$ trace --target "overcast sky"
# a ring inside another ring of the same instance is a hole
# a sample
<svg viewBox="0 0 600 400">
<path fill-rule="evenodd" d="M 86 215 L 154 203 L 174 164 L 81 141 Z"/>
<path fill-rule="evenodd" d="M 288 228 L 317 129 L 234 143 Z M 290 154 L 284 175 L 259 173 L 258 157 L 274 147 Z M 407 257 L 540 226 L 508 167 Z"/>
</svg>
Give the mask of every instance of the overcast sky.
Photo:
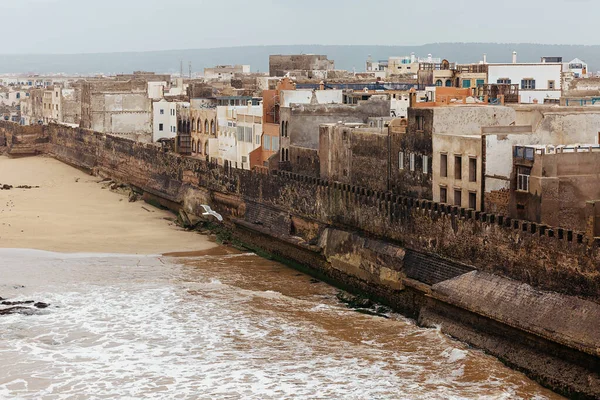
<svg viewBox="0 0 600 400">
<path fill-rule="evenodd" d="M 594 0 L 348 0 L 140 0 L 0 0 L 4 38 L 0 53 L 81 53 L 183 49 L 276 44 L 344 44 L 417 45 L 435 42 L 520 42 L 554 44 L 599 44 L 594 33 L 600 11 L 600 1 Z"/>
</svg>

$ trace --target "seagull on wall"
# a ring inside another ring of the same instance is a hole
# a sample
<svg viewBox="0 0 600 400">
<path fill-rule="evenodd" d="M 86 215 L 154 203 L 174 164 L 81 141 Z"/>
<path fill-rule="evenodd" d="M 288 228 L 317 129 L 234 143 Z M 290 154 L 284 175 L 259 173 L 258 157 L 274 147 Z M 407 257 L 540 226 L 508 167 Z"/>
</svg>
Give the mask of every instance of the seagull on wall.
<svg viewBox="0 0 600 400">
<path fill-rule="evenodd" d="M 219 222 L 222 222 L 223 221 L 223 217 L 218 213 L 216 211 L 212 210 L 210 206 L 202 204 L 201 206 L 204 210 L 205 212 L 201 215 L 206 216 L 211 215 L 215 217 Z"/>
</svg>

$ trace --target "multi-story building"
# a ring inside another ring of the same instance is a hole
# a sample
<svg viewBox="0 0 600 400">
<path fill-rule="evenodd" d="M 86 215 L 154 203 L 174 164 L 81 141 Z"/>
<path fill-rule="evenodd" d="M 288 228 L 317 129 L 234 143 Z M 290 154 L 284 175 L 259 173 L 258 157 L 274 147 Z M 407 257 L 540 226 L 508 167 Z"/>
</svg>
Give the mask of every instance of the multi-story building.
<svg viewBox="0 0 600 400">
<path fill-rule="evenodd" d="M 511 64 L 488 64 L 488 82 L 500 84 L 518 84 L 520 91 L 520 103 L 558 103 L 561 97 L 563 62 L 546 62 L 547 57 L 538 63 L 517 63 L 517 53 L 513 51 L 513 59 Z"/>
<path fill-rule="evenodd" d="M 280 107 L 280 130 L 281 134 L 280 163 L 281 168 L 291 170 L 295 172 L 317 177 L 320 175 L 319 156 L 320 124 L 341 122 L 348 123 L 366 123 L 370 117 L 388 118 L 390 113 L 390 100 L 385 98 L 374 97 L 357 105 L 335 104 L 320 104 L 316 101 L 318 97 L 315 93 L 310 103 L 306 104 L 291 103 L 288 107 Z"/>
<path fill-rule="evenodd" d="M 563 72 L 570 72 L 574 74 L 574 78 L 588 78 L 588 64 L 578 58 L 576 58 L 567 63 L 564 63 L 563 68 Z"/>
<path fill-rule="evenodd" d="M 275 89 L 263 90 L 263 110 L 262 141 L 261 145 L 250 153 L 250 169 L 261 168 L 269 168 L 269 160 L 274 157 L 272 168 L 276 168 L 278 160 L 277 154 L 278 154 L 280 147 L 281 128 L 280 121 L 280 111 L 283 91 L 292 91 L 296 89 L 295 84 L 288 78 L 283 78 L 278 81 Z M 286 98 L 290 99 L 289 94 Z"/>
<path fill-rule="evenodd" d="M 522 219 L 551 226 L 556 226 L 581 232 L 588 230 L 589 215 L 588 208 L 594 208 L 600 197 L 600 146 L 596 144 L 588 145 L 571 145 L 563 146 L 541 145 L 514 146 L 513 151 L 510 193 L 510 214 L 512 218 Z M 600 235 L 600 225 L 594 222 L 591 228 L 593 232 L 592 237 Z"/>
<path fill-rule="evenodd" d="M 196 108 L 192 105 L 190 112 L 192 120 L 192 148 L 193 154 L 209 160 L 218 157 L 218 141 L 219 129 L 217 121 L 217 113 L 216 108 Z"/>
<path fill-rule="evenodd" d="M 181 108 L 189 108 L 190 104 L 186 102 L 172 102 L 162 99 L 163 100 L 153 102 L 153 128 L 152 141 L 156 142 L 161 139 L 169 139 L 177 136 L 177 131 L 178 115 L 177 111 Z"/>
<path fill-rule="evenodd" d="M 393 191 L 408 196 L 432 199 L 439 202 L 480 210 L 483 196 L 481 172 L 483 160 L 481 148 L 481 126 L 508 125 L 515 122 L 515 111 L 509 107 L 492 106 L 471 96 L 471 89 L 437 87 L 434 102 L 416 102 L 416 93 L 411 93 L 411 107 L 408 111 L 406 134 L 401 134 L 392 142 L 394 158 L 398 160 L 397 165 L 394 169 L 397 176 L 394 181 Z"/>
<path fill-rule="evenodd" d="M 121 81 L 111 80 L 87 81 L 82 84 L 82 98 L 81 127 L 100 132 L 125 136 L 137 140 L 150 141 L 152 136 L 152 103 L 147 93 L 147 82 L 143 80 L 125 80 Z"/>
<path fill-rule="evenodd" d="M 44 90 L 43 97 L 43 118 L 44 124 L 55 123 L 59 123 L 62 119 L 62 88 L 57 86 Z"/>
</svg>

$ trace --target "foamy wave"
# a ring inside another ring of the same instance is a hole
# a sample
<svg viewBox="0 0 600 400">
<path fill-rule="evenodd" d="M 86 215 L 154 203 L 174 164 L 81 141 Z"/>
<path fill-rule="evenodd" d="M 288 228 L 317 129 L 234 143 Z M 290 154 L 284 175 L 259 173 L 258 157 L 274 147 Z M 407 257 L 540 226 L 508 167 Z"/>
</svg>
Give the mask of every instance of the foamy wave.
<svg viewBox="0 0 600 400">
<path fill-rule="evenodd" d="M 501 364 L 478 353 L 451 347 L 449 339 L 433 330 L 419 328 L 402 320 L 387 320 L 359 314 L 338 306 L 334 299 L 328 304 L 321 296 L 297 298 L 278 291 L 239 289 L 228 279 L 196 271 L 192 283 L 181 266 L 148 259 L 106 258 L 75 259 L 66 263 L 51 258 L 48 262 L 35 258 L 30 265 L 23 263 L 25 294 L 53 304 L 44 315 L 0 317 L 0 359 L 4 360 L 0 374 L 0 398 L 146 398 L 150 399 L 243 398 L 255 399 L 304 398 L 432 398 L 501 398 L 510 388 L 514 398 L 519 398 L 518 385 L 505 379 L 507 371 Z M 484 365 L 494 381 L 464 381 L 466 362 Z M 0 264 L 0 276 L 11 268 Z M 35 278 L 35 274 L 48 274 L 48 279 Z"/>
</svg>

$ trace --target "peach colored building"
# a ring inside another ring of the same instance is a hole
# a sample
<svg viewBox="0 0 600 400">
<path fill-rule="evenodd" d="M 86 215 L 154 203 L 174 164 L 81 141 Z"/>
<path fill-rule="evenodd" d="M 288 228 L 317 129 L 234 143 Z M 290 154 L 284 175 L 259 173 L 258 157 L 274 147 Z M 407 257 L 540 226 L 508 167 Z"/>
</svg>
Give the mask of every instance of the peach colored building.
<svg viewBox="0 0 600 400">
<path fill-rule="evenodd" d="M 210 154 L 210 139 L 216 139 L 218 132 L 217 116 L 216 109 L 200 109 L 190 108 L 187 113 L 183 113 L 182 119 L 189 123 L 191 136 L 191 155 L 197 157 L 208 158 Z"/>
<path fill-rule="evenodd" d="M 280 143 L 280 122 L 279 117 L 280 99 L 281 91 L 286 90 L 295 90 L 296 86 L 289 78 L 283 78 L 277 84 L 276 88 L 272 90 L 263 90 L 263 133 L 261 146 L 257 148 L 250 153 L 250 169 L 267 169 L 269 166 L 269 159 L 279 151 Z M 278 159 L 272 161 L 277 163 Z"/>
</svg>

